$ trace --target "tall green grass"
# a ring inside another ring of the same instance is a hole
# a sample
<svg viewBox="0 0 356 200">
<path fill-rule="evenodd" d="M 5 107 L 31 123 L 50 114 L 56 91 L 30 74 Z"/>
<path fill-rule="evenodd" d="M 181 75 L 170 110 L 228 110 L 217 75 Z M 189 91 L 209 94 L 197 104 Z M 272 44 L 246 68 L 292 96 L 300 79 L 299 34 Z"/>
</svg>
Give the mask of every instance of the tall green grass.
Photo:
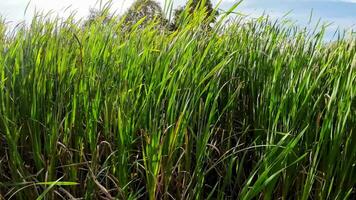
<svg viewBox="0 0 356 200">
<path fill-rule="evenodd" d="M 66 19 L 51 19 L 45 16 L 36 15 L 29 27 L 18 27 L 16 31 L 7 34 L 4 22 L 0 24 L 0 199 L 200 199 L 351 199 L 355 197 L 356 127 L 356 39 L 340 38 L 332 44 L 326 44 L 323 39 L 324 27 L 312 33 L 305 29 L 285 26 L 281 21 L 272 21 L 264 17 L 254 20 L 239 18 L 227 24 L 223 17 L 210 31 L 198 26 L 205 19 L 203 11 L 198 11 L 175 32 L 157 29 L 154 22 L 143 28 L 137 24 L 128 31 L 122 21 L 116 19 L 103 23 L 100 18 L 89 26 L 83 26 L 71 16 Z"/>
</svg>

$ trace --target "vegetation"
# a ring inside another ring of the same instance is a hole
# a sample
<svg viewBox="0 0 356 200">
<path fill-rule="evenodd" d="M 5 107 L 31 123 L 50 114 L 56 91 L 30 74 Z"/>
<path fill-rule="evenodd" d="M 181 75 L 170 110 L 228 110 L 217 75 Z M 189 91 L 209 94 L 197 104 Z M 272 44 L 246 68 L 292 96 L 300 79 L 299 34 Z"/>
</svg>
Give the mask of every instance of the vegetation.
<svg viewBox="0 0 356 200">
<path fill-rule="evenodd" d="M 106 24 L 113 20 L 114 16 L 113 15 L 109 13 L 109 11 L 108 7 L 104 7 L 104 9 L 101 9 L 91 8 L 89 14 L 88 18 L 84 21 L 83 25 L 85 26 L 89 26 L 94 23 L 98 21 L 99 21 L 102 23 Z"/>
<path fill-rule="evenodd" d="M 356 166 L 356 40 L 340 38 L 331 46 L 325 44 L 323 38 L 324 28 L 320 27 L 310 32 L 262 17 L 257 20 L 238 18 L 226 25 L 228 11 L 209 31 L 199 26 L 207 21 L 206 10 L 200 9 L 186 18 L 187 22 L 176 31 L 164 32 L 157 29 L 155 20 L 140 29 L 141 19 L 126 32 L 124 21 L 101 17 L 84 27 L 72 17 L 63 20 L 36 16 L 29 27 L 20 27 L 11 34 L 5 34 L 6 24 L 0 22 L 0 199 L 215 199 L 351 199 L 355 196 Z"/>
<path fill-rule="evenodd" d="M 200 10 L 202 10 L 207 14 L 203 15 L 206 19 L 203 21 L 205 22 L 200 24 L 206 27 L 204 28 L 211 28 L 210 24 L 215 22 L 218 14 L 218 11 L 214 9 L 212 4 L 210 0 L 189 0 L 191 1 L 187 1 L 187 5 L 186 6 L 175 9 L 174 14 L 173 22 L 171 24 L 171 29 L 176 30 L 178 29 L 180 25 L 184 22 L 189 22 L 189 18 L 190 19 L 187 15 L 188 14 L 192 15 L 193 14 Z"/>
<path fill-rule="evenodd" d="M 150 23 L 154 22 L 158 24 L 159 28 L 163 29 L 162 28 L 168 25 L 168 21 L 165 17 L 161 7 L 160 6 L 156 1 L 152 0 L 138 0 L 133 3 L 133 4 L 128 10 L 124 16 L 123 17 L 125 21 L 125 25 L 129 27 L 136 24 L 140 27 L 142 27 Z M 143 21 L 138 24 L 140 20 L 144 20 Z"/>
</svg>

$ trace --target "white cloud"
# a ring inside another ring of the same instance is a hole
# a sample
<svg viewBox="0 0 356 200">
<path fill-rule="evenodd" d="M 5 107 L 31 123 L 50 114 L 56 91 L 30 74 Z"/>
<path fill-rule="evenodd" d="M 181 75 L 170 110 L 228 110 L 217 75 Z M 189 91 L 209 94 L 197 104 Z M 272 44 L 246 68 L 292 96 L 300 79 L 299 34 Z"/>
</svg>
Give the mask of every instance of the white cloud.
<svg viewBox="0 0 356 200">
<path fill-rule="evenodd" d="M 76 11 L 77 17 L 83 17 L 87 15 L 90 9 L 88 8 L 99 7 L 100 0 L 30 0 L 12 0 L 7 1 L 1 0 L 0 3 L 0 16 L 4 16 L 8 21 L 14 21 L 29 20 L 33 15 L 35 10 L 47 13 L 47 12 L 51 12 L 52 14 L 57 15 L 64 17 L 69 15 L 72 11 Z M 135 0 L 114 0 L 112 9 L 120 13 L 124 12 Z M 24 12 L 28 4 L 29 4 L 26 15 L 24 15 Z M 107 1 L 103 0 L 104 4 Z M 160 0 L 161 3 L 165 0 Z"/>
<path fill-rule="evenodd" d="M 87 15 L 89 11 L 89 8 L 98 7 L 100 2 L 96 0 L 60 0 L 62 1 L 54 0 L 32 0 L 31 5 L 29 9 L 34 10 L 32 9 L 40 10 L 46 12 L 51 11 L 57 14 L 63 15 L 68 15 L 71 11 L 76 11 L 78 17 L 83 17 Z M 119 12 L 123 12 L 133 1 L 134 0 L 120 0 L 118 1 L 114 1 L 113 8 Z"/>
</svg>

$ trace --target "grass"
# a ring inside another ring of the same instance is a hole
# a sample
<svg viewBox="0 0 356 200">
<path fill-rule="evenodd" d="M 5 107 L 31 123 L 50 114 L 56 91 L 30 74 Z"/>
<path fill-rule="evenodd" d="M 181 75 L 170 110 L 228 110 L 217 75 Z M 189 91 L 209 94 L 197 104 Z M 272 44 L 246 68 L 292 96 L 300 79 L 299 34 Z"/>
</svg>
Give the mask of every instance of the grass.
<svg viewBox="0 0 356 200">
<path fill-rule="evenodd" d="M 6 34 L 6 24 L 0 24 L 0 199 L 170 199 L 341 199 L 351 199 L 355 197 L 356 172 L 355 168 L 356 156 L 356 38 L 340 38 L 331 45 L 323 41 L 324 27 L 315 32 L 283 25 L 282 21 L 272 21 L 264 17 L 254 20 L 239 18 L 226 25 L 223 19 L 207 32 L 199 27 L 203 10 L 188 23 L 184 23 L 178 31 L 169 32 L 156 29 L 153 22 L 143 29 L 138 24 L 130 30 L 122 31 L 124 24 L 114 20 L 104 23 L 99 20 L 84 28 L 71 16 L 66 19 L 52 18 L 36 15 L 29 27 L 20 27 L 11 34 Z"/>
</svg>

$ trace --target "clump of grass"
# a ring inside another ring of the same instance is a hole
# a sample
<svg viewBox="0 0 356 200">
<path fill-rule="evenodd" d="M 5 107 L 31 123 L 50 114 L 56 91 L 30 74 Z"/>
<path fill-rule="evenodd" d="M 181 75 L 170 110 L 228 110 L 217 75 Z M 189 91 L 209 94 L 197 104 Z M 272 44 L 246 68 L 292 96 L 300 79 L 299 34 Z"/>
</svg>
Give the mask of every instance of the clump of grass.
<svg viewBox="0 0 356 200">
<path fill-rule="evenodd" d="M 84 27 L 71 16 L 64 20 L 38 16 L 34 18 L 30 26 L 20 28 L 12 35 L 6 35 L 4 22 L 0 25 L 0 197 L 18 199 L 33 199 L 37 197 L 51 199 L 100 199 L 305 199 L 351 199 L 355 194 L 356 176 L 355 172 L 356 150 L 355 125 L 356 121 L 356 42 L 354 38 L 348 40 L 341 38 L 332 45 L 323 43 L 323 27 L 319 32 L 310 33 L 294 27 L 288 27 L 263 17 L 257 20 L 238 18 L 229 24 L 223 25 L 224 17 L 210 30 L 199 27 L 205 11 L 201 11 L 175 32 L 161 31 L 152 23 L 143 28 L 134 25 L 129 31 L 122 31 L 125 24 L 113 20 L 102 23 L 98 21 Z"/>
</svg>

